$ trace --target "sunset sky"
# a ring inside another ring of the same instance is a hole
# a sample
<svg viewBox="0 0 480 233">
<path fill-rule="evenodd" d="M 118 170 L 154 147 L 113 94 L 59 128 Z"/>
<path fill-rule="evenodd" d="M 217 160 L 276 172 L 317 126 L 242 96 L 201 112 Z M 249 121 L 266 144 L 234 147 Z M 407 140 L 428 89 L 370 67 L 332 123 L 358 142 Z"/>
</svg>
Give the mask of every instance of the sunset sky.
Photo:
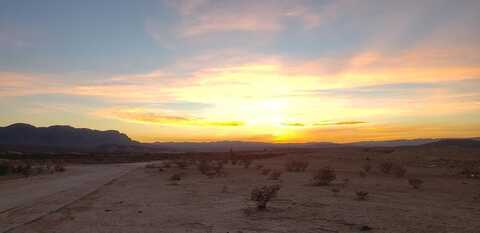
<svg viewBox="0 0 480 233">
<path fill-rule="evenodd" d="M 424 0 L 411 1 L 317 0 L 306 1 L 258 0 L 253 1 L 167 0 L 134 1 L 128 0 L 96 1 L 44 0 L 40 1 L 4 0 L 0 2 L 0 127 L 21 121 L 38 126 L 61 125 L 99 129 L 116 129 L 139 141 L 200 141 L 239 140 L 277 142 L 331 141 L 340 142 L 371 140 L 480 136 L 480 1 Z"/>
</svg>

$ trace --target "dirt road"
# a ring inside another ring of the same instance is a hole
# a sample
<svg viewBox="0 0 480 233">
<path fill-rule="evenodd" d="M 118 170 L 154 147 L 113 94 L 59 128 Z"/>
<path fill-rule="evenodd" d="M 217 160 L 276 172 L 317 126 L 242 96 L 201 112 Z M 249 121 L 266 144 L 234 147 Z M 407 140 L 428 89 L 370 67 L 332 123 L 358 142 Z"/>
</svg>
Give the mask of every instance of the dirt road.
<svg viewBox="0 0 480 233">
<path fill-rule="evenodd" d="M 57 211 L 63 207 L 79 199 L 127 173 L 142 164 L 122 164 L 120 165 L 82 165 L 68 167 L 66 172 L 47 175 L 36 176 L 28 178 L 11 180 L 0 183 L 0 233 L 9 232 L 17 227 L 41 218 L 50 213 Z"/>
</svg>

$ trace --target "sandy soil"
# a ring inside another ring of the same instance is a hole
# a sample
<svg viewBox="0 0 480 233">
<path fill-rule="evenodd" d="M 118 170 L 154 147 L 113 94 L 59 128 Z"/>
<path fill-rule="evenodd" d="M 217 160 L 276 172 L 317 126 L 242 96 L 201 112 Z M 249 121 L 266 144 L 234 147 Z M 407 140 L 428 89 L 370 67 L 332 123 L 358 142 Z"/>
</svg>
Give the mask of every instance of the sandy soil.
<svg viewBox="0 0 480 233">
<path fill-rule="evenodd" d="M 113 232 L 117 233 L 128 232 L 203 233 L 212 232 L 232 233 L 271 232 L 389 232 L 393 233 L 398 232 L 460 232 L 471 233 L 480 232 L 480 201 L 473 198 L 480 193 L 480 181 L 451 175 L 447 167 L 426 167 L 409 165 L 406 178 L 398 178 L 378 172 L 376 168 L 364 178 L 357 175 L 360 168 L 365 162 L 364 157 L 354 155 L 310 154 L 302 156 L 310 161 L 309 170 L 304 173 L 284 173 L 279 181 L 270 180 L 253 167 L 257 164 L 262 164 L 269 168 L 283 169 L 287 157 L 283 157 L 257 161 L 248 169 L 230 165 L 226 167 L 227 176 L 209 179 L 193 167 L 183 170 L 172 168 L 162 172 L 138 166 L 134 169 L 118 167 L 119 171 L 113 175 L 105 175 L 108 179 L 117 178 L 86 195 L 78 195 L 79 199 L 59 208 L 51 208 L 48 199 L 45 208 L 55 209 L 47 214 L 17 226 L 9 232 Z M 266 211 L 257 211 L 254 204 L 248 200 L 251 189 L 257 185 L 269 184 L 280 183 L 281 189 Z M 333 185 L 325 187 L 311 186 L 311 172 L 326 165 L 336 168 L 337 178 Z M 417 190 L 411 188 L 407 182 L 407 177 L 420 177 L 425 182 L 421 189 Z M 180 171 L 187 174 L 176 186 L 168 179 L 171 175 Z M 7 184 L 0 185 L 2 192 L 0 206 L 4 209 L 25 201 L 14 198 L 18 203 L 10 205 L 5 204 L 3 191 Z M 357 201 L 355 192 L 361 190 L 369 192 L 368 199 L 364 201 Z M 95 172 L 99 170 L 96 166 L 77 167 Z M 18 216 L 26 212 L 15 213 L 16 209 L 7 212 L 10 216 Z M 1 225 L 4 232 L 5 213 L 2 212 Z M 335 187 L 341 190 L 336 196 L 330 190 Z M 63 199 L 63 194 L 56 192 L 55 198 Z M 73 177 L 67 182 L 76 182 Z M 23 186 L 19 185 L 18 190 L 23 190 Z M 346 177 L 350 181 L 344 184 Z"/>
</svg>

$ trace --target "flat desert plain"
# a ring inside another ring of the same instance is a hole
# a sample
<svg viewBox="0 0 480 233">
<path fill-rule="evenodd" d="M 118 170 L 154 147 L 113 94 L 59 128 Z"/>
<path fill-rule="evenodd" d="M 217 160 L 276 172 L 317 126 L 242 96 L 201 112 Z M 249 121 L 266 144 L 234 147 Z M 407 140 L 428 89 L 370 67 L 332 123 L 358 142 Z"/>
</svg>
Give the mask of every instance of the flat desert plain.
<svg viewBox="0 0 480 233">
<path fill-rule="evenodd" d="M 479 155 L 477 151 L 452 149 L 398 149 L 387 153 L 348 148 L 338 148 L 306 152 L 293 152 L 274 158 L 254 160 L 248 168 L 230 162 L 224 166 L 222 175 L 209 177 L 198 171 L 198 162 L 183 169 L 173 165 L 165 169 L 166 160 L 149 163 L 97 165 L 70 165 L 65 173 L 10 180 L 0 182 L 0 232 L 31 233 L 77 232 L 82 233 L 100 232 L 105 233 L 141 232 L 170 233 L 211 233 L 296 232 L 302 233 L 317 232 L 416 232 L 458 232 L 473 233 L 480 232 L 480 179 L 468 178 L 460 174 L 464 166 L 479 166 Z M 257 186 L 280 184 L 280 189 L 264 210 L 257 210 L 256 203 L 250 200 L 251 191 Z M 312 173 L 326 166 L 333 168 L 336 178 L 329 185 L 313 186 Z M 406 168 L 405 176 L 399 177 L 392 172 L 386 174 L 378 168 L 386 160 Z M 293 159 L 310 163 L 305 172 L 286 172 L 285 163 Z M 261 173 L 266 168 L 281 171 L 281 175 L 276 181 Z M 418 189 L 414 189 L 407 180 L 412 178 L 421 179 L 423 183 Z M 357 196 L 358 191 L 369 192 L 364 200 L 359 200 Z M 170 179 L 175 174 L 181 174 L 180 180 L 174 181 Z M 363 171 L 366 163 L 371 164 L 371 171 Z"/>
</svg>

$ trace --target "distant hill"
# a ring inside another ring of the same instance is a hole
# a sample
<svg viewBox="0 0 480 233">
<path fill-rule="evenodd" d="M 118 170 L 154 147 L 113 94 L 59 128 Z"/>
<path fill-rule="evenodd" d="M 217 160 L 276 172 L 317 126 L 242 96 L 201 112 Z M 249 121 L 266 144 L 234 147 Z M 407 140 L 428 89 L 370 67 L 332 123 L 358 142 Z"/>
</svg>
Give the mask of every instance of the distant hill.
<svg viewBox="0 0 480 233">
<path fill-rule="evenodd" d="M 444 139 L 439 141 L 426 144 L 424 145 L 427 146 L 449 146 L 468 147 L 479 147 L 480 149 L 480 141 L 477 139 Z"/>
<path fill-rule="evenodd" d="M 28 124 L 18 123 L 5 127 L 0 127 L 0 144 L 4 147 L 17 147 L 22 146 L 29 147 L 56 148 L 60 147 L 65 148 L 73 148 L 84 149 L 95 148 L 104 145 L 128 145 L 139 144 L 132 140 L 126 135 L 114 130 L 102 131 L 83 128 L 76 128 L 69 126 L 61 126 L 59 125 L 47 127 L 36 127 Z"/>
<path fill-rule="evenodd" d="M 434 142 L 436 142 L 443 139 L 433 139 L 427 138 L 429 139 L 407 139 L 397 140 L 377 141 L 363 141 L 351 143 L 347 144 L 353 146 L 370 147 L 386 147 L 407 146 L 416 146 Z"/>
</svg>

